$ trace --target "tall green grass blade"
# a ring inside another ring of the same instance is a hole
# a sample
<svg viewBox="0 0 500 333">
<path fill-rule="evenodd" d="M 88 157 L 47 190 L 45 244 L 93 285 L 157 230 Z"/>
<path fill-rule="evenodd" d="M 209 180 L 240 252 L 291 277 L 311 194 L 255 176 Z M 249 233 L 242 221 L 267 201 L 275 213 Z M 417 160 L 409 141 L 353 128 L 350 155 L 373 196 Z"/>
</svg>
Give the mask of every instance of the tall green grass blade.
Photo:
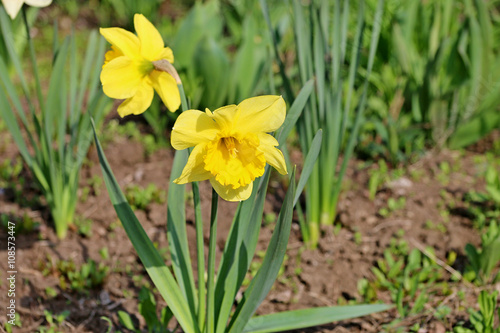
<svg viewBox="0 0 500 333">
<path fill-rule="evenodd" d="M 232 309 L 234 300 L 237 293 L 241 286 L 255 252 L 262 221 L 263 211 L 263 207 L 265 200 L 267 187 L 270 175 L 270 169 L 268 165 L 263 176 L 254 183 L 254 188 L 251 197 L 240 204 L 227 239 L 223 255 L 218 272 L 215 291 L 215 302 L 216 306 L 215 313 L 215 318 L 217 318 L 216 328 L 216 332 L 224 332 Z"/>
<path fill-rule="evenodd" d="M 500 113 L 497 107 L 479 113 L 467 122 L 459 125 L 449 140 L 448 146 L 452 149 L 457 149 L 465 147 L 479 140 L 494 129 L 500 127 Z"/>
<path fill-rule="evenodd" d="M 269 291 L 274 283 L 277 276 L 285 255 L 291 228 L 291 224 L 293 213 L 293 199 L 295 195 L 295 170 L 291 173 L 290 180 L 290 184 L 283 203 L 278 220 L 261 267 L 250 284 L 238 306 L 229 325 L 228 333 L 237 333 L 242 332 L 248 321 L 254 313 Z"/>
<path fill-rule="evenodd" d="M 286 73 L 285 66 L 283 62 L 280 57 L 279 52 L 277 39 L 274 31 L 272 25 L 270 18 L 268 5 L 266 0 L 259 0 L 263 14 L 265 20 L 271 37 L 275 59 L 277 61 L 280 71 L 280 75 L 283 81 L 283 85 L 285 93 L 286 101 L 290 102 L 294 100 L 294 96 L 290 81 Z"/>
<path fill-rule="evenodd" d="M 43 114 L 43 121 L 47 138 L 49 140 L 55 136 L 58 140 L 58 148 L 55 153 L 63 154 L 64 150 L 66 123 L 67 114 L 66 109 L 67 103 L 66 98 L 67 94 L 66 73 L 66 65 L 70 44 L 70 40 L 66 39 L 61 46 L 57 53 L 51 76 L 47 95 L 46 104 L 47 109 Z M 61 163 L 64 161 L 58 161 Z"/>
<path fill-rule="evenodd" d="M 180 325 L 187 332 L 195 332 L 199 333 L 195 314 L 190 312 L 188 304 L 184 298 L 183 294 L 170 271 L 166 266 L 162 258 L 145 232 L 137 218 L 128 204 L 114 176 L 108 163 L 96 134 L 94 123 L 92 122 L 94 133 L 94 137 L 99 159 L 105 182 L 111 201 L 124 228 L 154 284 L 169 306 Z"/>
<path fill-rule="evenodd" d="M 315 80 L 311 79 L 304 85 L 290 108 L 285 120 L 278 135 L 277 139 L 280 146 L 283 146 L 289 134 L 295 125 L 297 121 L 301 115 L 308 100 L 313 90 L 314 86 L 314 81 Z"/>
<path fill-rule="evenodd" d="M 15 114 L 9 107 L 9 102 L 5 93 L 2 88 L 0 91 L 0 105 L 3 105 L 0 108 L 0 114 L 11 134 L 21 154 L 30 168 L 32 164 L 32 159 L 25 142 L 18 124 L 16 119 Z M 0 57 L 0 63 L 3 63 L 3 61 Z"/>
<path fill-rule="evenodd" d="M 7 51 L 9 55 L 9 59 L 15 69 L 20 81 L 23 90 L 26 96 L 29 96 L 29 91 L 21 64 L 19 56 L 18 56 L 15 48 L 15 44 L 12 37 L 13 35 L 10 23 L 11 21 L 2 5 L 0 8 L 0 26 L 2 33 L 3 41 L 5 44 Z"/>
<path fill-rule="evenodd" d="M 180 288 L 184 296 L 188 303 L 192 313 L 194 313 L 196 308 L 196 290 L 194 286 L 194 281 L 186 231 L 185 206 L 185 185 L 179 185 L 172 182 L 181 175 L 184 165 L 186 165 L 188 157 L 188 150 L 176 151 L 171 173 L 168 194 L 168 208 L 167 233 L 172 261 L 172 266 Z"/>
<path fill-rule="evenodd" d="M 313 170 L 313 168 L 316 163 L 319 154 L 321 149 L 322 139 L 322 130 L 318 130 L 311 144 L 311 147 L 307 154 L 298 184 L 297 185 L 297 189 L 293 203 L 293 206 L 295 206 Z"/>
<path fill-rule="evenodd" d="M 362 93 L 358 106 L 357 106 L 355 122 L 349 139 L 348 144 L 344 153 L 344 157 L 341 169 L 338 175 L 338 180 L 333 191 L 333 195 L 332 208 L 336 207 L 336 205 L 340 191 L 342 180 L 345 174 L 348 162 L 353 152 L 355 144 L 357 140 L 359 130 L 365 109 L 369 79 L 370 74 L 372 70 L 375 58 L 375 54 L 380 36 L 382 17 L 384 6 L 384 0 L 378 0 L 377 7 L 374 17 L 374 22 L 370 45 L 366 76 L 364 82 Z"/>
<path fill-rule="evenodd" d="M 297 329 L 316 326 L 336 321 L 359 317 L 389 309 L 393 306 L 384 304 L 374 304 L 372 305 L 361 305 L 343 306 L 323 307 L 289 311 L 261 316 L 251 318 L 242 332 L 245 333 L 261 333 L 280 332 Z"/>
<path fill-rule="evenodd" d="M 15 115 L 17 113 L 27 131 L 29 139 L 32 145 L 34 145 L 34 141 L 29 129 L 26 117 L 19 98 L 9 77 L 7 68 L 5 65 L 4 61 L 0 56 L 0 78 L 6 92 L 2 89 L 0 89 L 0 106 L 1 104 L 0 113 L 13 137 L 24 159 L 29 167 L 31 168 L 32 163 L 32 158 L 29 152 L 25 141 L 21 133 L 21 131 L 17 121 Z M 9 108 L 10 104 L 7 95 L 9 96 L 12 103 L 13 109 Z M 13 113 L 14 109 L 18 112 Z"/>
</svg>

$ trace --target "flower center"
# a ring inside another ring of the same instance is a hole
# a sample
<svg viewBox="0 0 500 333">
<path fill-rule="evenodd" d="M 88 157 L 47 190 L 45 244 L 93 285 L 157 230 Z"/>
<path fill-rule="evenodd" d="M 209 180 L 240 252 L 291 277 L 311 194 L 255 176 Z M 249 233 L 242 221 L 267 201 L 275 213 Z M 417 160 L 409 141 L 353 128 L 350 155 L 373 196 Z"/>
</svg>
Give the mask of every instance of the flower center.
<svg viewBox="0 0 500 333">
<path fill-rule="evenodd" d="M 266 161 L 262 153 L 257 148 L 260 143 L 256 135 L 248 134 L 242 138 L 231 136 L 218 137 L 207 144 L 206 153 L 204 160 L 205 164 L 204 168 L 212 174 L 219 183 L 225 186 L 230 185 L 235 189 L 249 184 L 264 173 Z"/>
<path fill-rule="evenodd" d="M 236 142 L 235 138 L 231 137 L 225 137 L 221 139 L 225 145 L 226 148 L 232 158 L 237 158 L 237 155 L 238 151 L 236 147 Z"/>
</svg>

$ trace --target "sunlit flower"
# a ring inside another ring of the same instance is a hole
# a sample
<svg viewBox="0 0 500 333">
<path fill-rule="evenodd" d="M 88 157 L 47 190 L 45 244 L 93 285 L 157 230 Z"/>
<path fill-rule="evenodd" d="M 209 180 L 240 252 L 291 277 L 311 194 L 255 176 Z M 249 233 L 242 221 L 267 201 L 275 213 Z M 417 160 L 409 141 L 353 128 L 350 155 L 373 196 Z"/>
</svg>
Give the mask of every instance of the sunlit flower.
<svg viewBox="0 0 500 333">
<path fill-rule="evenodd" d="M 171 137 L 172 146 L 178 150 L 194 147 L 180 177 L 173 182 L 178 184 L 209 179 L 213 187 L 222 198 L 229 201 L 247 200 L 252 191 L 253 181 L 264 174 L 266 162 L 275 168 L 282 174 L 287 174 L 285 161 L 282 152 L 276 148 L 278 141 L 268 133 L 277 130 L 285 120 L 286 108 L 284 100 L 279 96 L 261 96 L 244 100 L 238 105 L 231 105 L 220 108 L 212 112 L 208 109 L 204 112 L 196 110 L 189 110 L 182 113 L 175 122 Z"/>
<path fill-rule="evenodd" d="M 10 19 L 15 19 L 15 18 L 22 7 L 24 3 L 31 6 L 38 7 L 45 7 L 51 4 L 52 0 L 2 0 L 2 2 L 8 15 L 12 18 Z"/>
<path fill-rule="evenodd" d="M 179 108 L 180 98 L 176 80 L 171 74 L 159 69 L 158 63 L 163 62 L 173 68 L 170 64 L 174 62 L 174 58 L 172 50 L 164 45 L 163 39 L 155 27 L 141 14 L 136 14 L 133 19 L 137 35 L 120 28 L 101 28 L 100 32 L 108 42 L 112 44 L 111 50 L 106 53 L 105 60 L 100 78 L 103 85 L 103 90 L 106 95 L 112 98 L 125 100 L 118 108 L 118 112 L 122 118 L 127 115 L 143 113 L 151 104 L 155 90 L 169 110 L 173 112 Z"/>
</svg>

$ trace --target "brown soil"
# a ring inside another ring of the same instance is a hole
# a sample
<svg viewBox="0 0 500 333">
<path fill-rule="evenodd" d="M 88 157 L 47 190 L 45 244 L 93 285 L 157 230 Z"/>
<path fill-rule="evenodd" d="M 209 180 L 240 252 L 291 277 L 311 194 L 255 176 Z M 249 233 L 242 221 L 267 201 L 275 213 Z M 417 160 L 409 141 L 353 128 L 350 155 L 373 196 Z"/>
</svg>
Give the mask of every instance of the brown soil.
<svg viewBox="0 0 500 333">
<path fill-rule="evenodd" d="M 403 177 L 378 191 L 375 200 L 369 200 L 367 188 L 370 167 L 364 167 L 362 162 L 353 162 L 346 177 L 346 188 L 339 203 L 338 220 L 342 227 L 336 236 L 331 229 L 325 229 L 318 250 L 304 249 L 298 224 L 294 222 L 288 247 L 286 269 L 260 308 L 258 314 L 320 306 L 329 306 L 351 300 L 361 300 L 357 290 L 357 281 L 362 278 L 374 279 L 371 269 L 382 256 L 392 237 L 402 229 L 411 247 L 433 247 L 438 258 L 444 260 L 450 251 L 456 251 L 463 264 L 464 248 L 467 243 L 479 244 L 479 233 L 474 230 L 470 218 L 461 213 L 460 206 L 454 209 L 456 213 L 449 216 L 445 232 L 426 228 L 426 220 L 437 222 L 444 220 L 438 207 L 443 190 L 460 205 L 463 195 L 471 189 L 481 190 L 483 185 L 477 180 L 482 167 L 473 161 L 474 153 L 468 152 L 463 155 L 457 152 L 445 151 L 426 155 L 417 163 L 408 167 Z M 144 322 L 137 309 L 137 294 L 141 285 L 148 284 L 148 278 L 111 205 L 106 189 L 103 184 L 97 193 L 91 193 L 86 201 L 78 204 L 77 215 L 92 220 L 92 237 L 81 237 L 73 229 L 63 241 L 57 240 L 44 208 L 21 207 L 4 192 L 0 197 L 0 213 L 9 214 L 13 220 L 19 220 L 24 212 L 42 224 L 36 232 L 16 235 L 17 286 L 16 297 L 23 327 L 14 332 L 31 332 L 46 324 L 44 310 L 59 313 L 67 309 L 72 313 L 60 329 L 70 332 L 106 332 L 108 325 L 101 316 L 111 317 L 116 329 L 120 329 L 116 311 L 123 310 L 134 316 L 144 329 Z M 105 147 L 105 152 L 116 177 L 123 189 L 129 184 L 145 186 L 152 182 L 162 189 L 167 190 L 173 154 L 170 149 L 162 149 L 146 158 L 141 144 L 120 137 Z M 415 322 L 421 323 L 424 332 L 443 332 L 451 329 L 455 322 L 468 318 L 464 308 L 475 305 L 478 290 L 461 283 L 450 283 L 454 293 L 449 297 L 436 298 L 429 306 L 428 312 L 406 319 L 401 325 L 408 328 Z M 42 276 L 40 265 L 47 262 L 48 255 L 54 261 L 71 259 L 78 265 L 90 259 L 104 263 L 112 269 L 103 286 L 85 295 L 61 289 L 57 273 Z M 382 325 L 398 317 L 396 309 L 371 316 L 302 330 L 296 332 L 378 332 L 384 330 Z M 166 248 L 166 204 L 151 204 L 146 211 L 136 211 L 137 216 L 147 233 L 159 248 Z M 219 251 L 222 247 L 237 205 L 222 201 L 219 210 Z M 90 178 L 101 173 L 95 150 L 89 152 L 90 163 L 82 169 L 81 186 L 85 186 Z M 388 198 L 406 196 L 406 206 L 383 219 L 378 213 L 379 209 L 386 206 Z M 4 245 L 0 250 L 1 261 L 0 301 L 3 309 L 7 298 L 6 268 L 7 260 L 6 249 Z M 277 190 L 267 198 L 265 213 L 277 212 L 282 196 L 279 179 L 271 183 Z M 439 165 L 443 160 L 453 165 L 461 164 L 444 182 L 438 181 Z M 209 183 L 203 182 L 200 186 L 203 205 L 204 221 L 208 221 L 210 190 Z M 444 321 L 438 321 L 431 315 L 436 304 L 447 304 L 453 311 Z M 273 224 L 263 226 L 257 251 L 265 250 L 271 236 Z M 0 159 L 16 157 L 17 153 L 14 143 L 5 141 Z M 187 235 L 194 245 L 194 225 L 189 222 Z M 45 291 L 48 286 L 58 291 L 56 298 L 49 298 Z M 389 292 L 381 292 L 378 298 L 387 303 L 391 302 Z M 106 246 L 110 259 L 103 260 L 98 252 Z M 465 300 L 461 301 L 455 294 L 460 290 L 465 292 Z M 187 217 L 192 222 L 194 213 L 188 208 Z M 27 193 L 38 195 L 35 189 L 26 189 Z M 464 271 L 459 259 L 456 269 Z M 2 229 L 2 245 L 7 237 Z M 136 275 L 143 276 L 142 280 L 132 279 Z M 354 236 L 358 232 L 362 235 L 360 240 Z M 409 175 L 419 175 L 417 180 Z M 208 240 L 208 228 L 204 233 Z"/>
</svg>

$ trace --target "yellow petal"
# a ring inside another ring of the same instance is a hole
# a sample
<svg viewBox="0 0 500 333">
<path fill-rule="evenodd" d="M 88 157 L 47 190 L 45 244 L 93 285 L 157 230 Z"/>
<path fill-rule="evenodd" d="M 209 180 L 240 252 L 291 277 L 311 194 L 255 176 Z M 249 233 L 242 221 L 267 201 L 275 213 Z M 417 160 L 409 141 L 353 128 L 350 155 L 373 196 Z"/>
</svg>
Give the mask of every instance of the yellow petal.
<svg viewBox="0 0 500 333">
<path fill-rule="evenodd" d="M 174 62 L 174 57 L 173 52 L 169 47 L 165 47 L 159 57 L 159 59 L 163 59 L 167 60 L 171 63 L 173 64 Z"/>
<path fill-rule="evenodd" d="M 238 117 L 238 110 L 236 105 L 229 105 L 217 109 L 211 114 L 212 118 L 216 121 L 220 128 L 223 133 L 224 131 L 224 136 L 232 136 L 234 126 Z M 207 114 L 210 112 L 208 110 Z"/>
<path fill-rule="evenodd" d="M 162 38 L 159 32 L 149 20 L 147 20 L 145 16 L 141 14 L 134 14 L 134 23 L 135 29 L 139 38 L 141 46 L 141 55 L 146 59 L 150 61 L 158 60 L 164 49 L 164 43 Z"/>
<path fill-rule="evenodd" d="M 153 89 L 147 81 L 149 80 L 144 80 L 139 86 L 136 92 L 132 97 L 127 99 L 118 107 L 117 111 L 121 117 L 132 114 L 139 114 L 144 112 L 151 104 L 153 97 L 154 93 Z"/>
<path fill-rule="evenodd" d="M 272 132 L 278 129 L 284 122 L 286 114 L 286 104 L 281 96 L 268 95 L 266 96 L 262 96 L 250 98 L 243 101 L 238 105 L 241 113 L 237 125 L 237 130 L 244 132 Z"/>
<path fill-rule="evenodd" d="M 234 189 L 245 186 L 254 181 L 255 178 L 262 176 L 265 170 L 266 161 L 263 153 L 257 149 L 259 141 L 255 135 L 249 136 L 240 140 L 233 137 L 224 137 L 207 143 L 207 149 L 204 157 L 205 169 L 210 171 L 218 183 L 225 186 L 230 186 Z"/>
<path fill-rule="evenodd" d="M 120 28 L 100 28 L 100 32 L 109 43 L 113 45 L 122 52 L 125 56 L 136 59 L 140 57 L 140 45 L 139 38 L 134 34 L 130 32 Z"/>
<path fill-rule="evenodd" d="M 185 149 L 199 144 L 214 140 L 219 130 L 218 126 L 211 118 L 201 111 L 195 110 L 187 110 L 180 114 L 175 123 L 171 135 L 171 143 L 173 148 L 179 150 Z"/>
<path fill-rule="evenodd" d="M 2 2 L 7 13 L 11 18 L 13 20 L 14 20 L 20 10 L 21 9 L 24 2 L 22 1 L 16 0 L 18 1 L 8 0 L 2 0 Z"/>
<path fill-rule="evenodd" d="M 166 106 L 171 112 L 175 112 L 179 107 L 181 103 L 180 96 L 177 84 L 174 78 L 170 74 L 161 71 L 153 70 L 149 76 L 151 79 L 154 88 Z"/>
<path fill-rule="evenodd" d="M 184 184 L 189 182 L 198 181 L 202 181 L 208 179 L 212 177 L 211 173 L 205 170 L 204 165 L 203 158 L 205 147 L 204 143 L 196 146 L 192 151 L 188 159 L 187 163 L 182 172 L 181 176 L 174 181 L 174 183 L 179 184 Z"/>
<path fill-rule="evenodd" d="M 105 53 L 105 60 L 103 66 L 110 62 L 112 60 L 118 57 L 123 56 L 123 53 L 113 45 L 112 45 L 110 50 Z"/>
<path fill-rule="evenodd" d="M 25 0 L 24 2 L 28 5 L 36 7 L 45 7 L 51 4 L 52 0 Z"/>
<path fill-rule="evenodd" d="M 260 141 L 259 150 L 264 153 L 265 158 L 267 163 L 274 167 L 279 173 L 283 175 L 287 174 L 286 163 L 283 154 L 279 149 L 275 148 L 279 144 L 277 140 L 272 136 L 268 134 L 264 133 L 259 133 L 258 136 Z"/>
<path fill-rule="evenodd" d="M 253 182 L 243 187 L 240 187 L 234 190 L 231 185 L 227 186 L 224 186 L 219 183 L 213 178 L 211 177 L 210 182 L 215 190 L 221 198 L 227 201 L 241 201 L 245 200 L 249 198 L 252 192 L 253 186 Z"/>
<path fill-rule="evenodd" d="M 119 99 L 125 99 L 133 96 L 136 92 L 143 79 L 143 75 L 140 70 L 131 59 L 125 56 L 121 56 L 113 59 L 103 67 L 100 77 L 103 86 L 103 90 L 106 95 L 112 98 Z"/>
</svg>

